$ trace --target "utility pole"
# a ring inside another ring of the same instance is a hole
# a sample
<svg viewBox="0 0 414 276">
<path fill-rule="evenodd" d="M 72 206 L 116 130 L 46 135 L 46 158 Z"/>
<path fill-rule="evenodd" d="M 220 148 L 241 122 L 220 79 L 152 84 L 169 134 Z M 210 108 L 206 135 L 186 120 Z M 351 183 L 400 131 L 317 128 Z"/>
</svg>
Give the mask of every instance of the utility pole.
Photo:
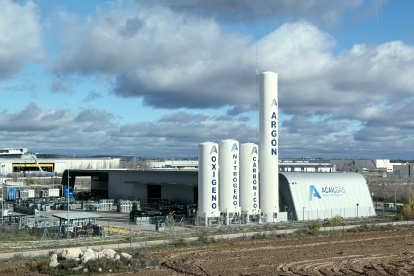
<svg viewBox="0 0 414 276">
<path fill-rule="evenodd" d="M 398 181 L 398 174 L 397 177 L 397 182 L 396 180 L 394 187 L 395 185 L 395 199 L 394 206 L 394 210 L 398 210 L 395 208 L 397 208 L 396 203 L 396 189 Z"/>
<path fill-rule="evenodd" d="M 1 213 L 2 219 L 2 225 L 4 225 L 4 185 L 3 170 L 5 166 L 4 164 L 2 165 L 1 166 L 1 177 L 2 193 L 2 208 L 1 212 L 2 214 Z"/>
<path fill-rule="evenodd" d="M 70 223 L 69 218 L 69 182 L 70 178 L 69 171 L 69 167 L 68 170 L 68 176 L 67 191 L 67 205 L 68 203 L 67 210 L 67 239 L 69 239 L 69 221 Z"/>
</svg>

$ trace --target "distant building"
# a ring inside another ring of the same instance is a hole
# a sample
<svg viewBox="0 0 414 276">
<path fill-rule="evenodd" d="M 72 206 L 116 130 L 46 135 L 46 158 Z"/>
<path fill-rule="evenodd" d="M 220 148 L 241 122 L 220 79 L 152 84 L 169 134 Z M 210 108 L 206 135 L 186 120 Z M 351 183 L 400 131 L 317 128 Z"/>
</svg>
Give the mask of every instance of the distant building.
<svg viewBox="0 0 414 276">
<path fill-rule="evenodd" d="M 120 168 L 120 158 L 105 157 L 97 158 L 43 158 L 37 158 L 35 153 L 29 153 L 27 151 L 17 155 L 15 151 L 10 151 L 3 155 L 0 154 L 0 161 L 1 169 L 0 173 L 4 176 L 10 176 L 14 173 L 22 173 L 29 174 L 33 176 L 45 176 L 48 172 L 50 175 L 54 172 L 59 175 L 68 168 L 77 169 L 91 169 L 95 170 L 100 169 L 116 169 Z M 12 156 L 14 153 L 16 156 Z"/>
<path fill-rule="evenodd" d="M 279 170 L 287 172 L 336 172 L 336 165 L 331 164 L 329 160 L 319 159 L 279 159 Z M 198 169 L 198 160 L 147 160 L 148 166 L 149 168 L 158 169 Z"/>
<path fill-rule="evenodd" d="M 410 164 L 406 163 L 408 164 L 394 165 L 393 174 L 395 177 L 408 178 L 412 178 L 414 175 L 414 164 Z"/>
<path fill-rule="evenodd" d="M 2 148 L 4 149 L 0 149 L 0 158 L 20 158 L 29 151 L 25 148 Z"/>
<path fill-rule="evenodd" d="M 329 163 L 336 165 L 337 171 L 381 171 L 389 173 L 393 173 L 393 166 L 402 164 L 400 163 L 392 163 L 387 159 L 331 159 Z"/>
</svg>

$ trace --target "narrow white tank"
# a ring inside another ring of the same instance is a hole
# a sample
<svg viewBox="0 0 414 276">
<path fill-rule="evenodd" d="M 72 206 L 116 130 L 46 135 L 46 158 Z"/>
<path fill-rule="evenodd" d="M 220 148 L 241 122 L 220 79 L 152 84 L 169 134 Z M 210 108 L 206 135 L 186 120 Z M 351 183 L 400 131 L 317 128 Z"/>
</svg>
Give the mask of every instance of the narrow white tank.
<svg viewBox="0 0 414 276">
<path fill-rule="evenodd" d="M 199 158 L 198 181 L 198 217 L 217 217 L 220 215 L 219 208 L 219 197 L 218 190 L 219 186 L 218 177 L 218 144 L 211 142 L 199 143 Z"/>
<path fill-rule="evenodd" d="M 219 177 L 220 187 L 219 185 L 220 197 L 220 212 L 238 213 L 240 212 L 239 197 L 239 142 L 235 140 L 229 139 L 227 140 L 222 140 L 219 145 L 220 149 L 219 156 L 219 164 L 220 170 Z"/>
<path fill-rule="evenodd" d="M 259 145 L 260 175 L 260 208 L 263 213 L 263 219 L 266 221 L 273 221 L 275 213 L 279 212 L 278 167 L 278 74 L 271 72 L 266 72 L 259 74 L 259 94 L 260 104 L 259 117 L 260 141 Z"/>
<path fill-rule="evenodd" d="M 241 211 L 245 214 L 253 215 L 258 213 L 259 209 L 259 178 L 258 145 L 251 143 L 245 143 L 240 145 L 240 203 Z"/>
</svg>

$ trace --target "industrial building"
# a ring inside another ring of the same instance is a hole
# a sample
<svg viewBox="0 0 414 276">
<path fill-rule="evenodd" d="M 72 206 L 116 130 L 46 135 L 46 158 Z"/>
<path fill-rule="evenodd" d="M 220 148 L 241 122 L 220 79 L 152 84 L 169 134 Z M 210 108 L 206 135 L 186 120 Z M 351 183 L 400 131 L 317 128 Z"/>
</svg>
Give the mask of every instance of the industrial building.
<svg viewBox="0 0 414 276">
<path fill-rule="evenodd" d="M 92 161 L 68 160 L 60 165 L 50 162 L 54 171 L 62 171 L 63 167 L 70 168 L 63 171 L 62 184 L 73 187 L 77 176 L 91 176 L 91 191 L 116 201 L 126 199 L 138 200 L 143 203 L 147 203 L 154 199 L 168 199 L 186 205 L 198 204 L 197 219 L 207 225 L 220 221 L 230 224 L 243 221 L 268 222 L 286 221 L 288 218 L 308 220 L 331 218 L 337 215 L 344 217 L 374 216 L 375 212 L 365 179 L 362 175 L 355 173 L 334 173 L 337 168 L 347 171 L 350 162 L 337 160 L 333 163 L 322 160 L 279 160 L 278 133 L 278 73 L 265 72 L 258 75 L 259 93 L 259 136 L 260 146 L 252 143 L 244 143 L 231 139 L 222 140 L 218 143 L 206 142 L 199 144 L 199 160 L 195 161 L 186 160 L 182 162 L 174 161 L 167 163 L 146 161 L 146 168 L 156 167 L 164 169 L 136 170 L 124 170 L 114 169 L 119 163 L 111 158 L 107 163 L 98 159 L 100 171 L 93 168 Z M 352 160 L 351 167 L 378 168 L 382 165 L 387 171 L 388 167 L 386 161 L 372 164 L 367 161 L 361 165 L 359 160 Z M 11 160 L 4 166 L 7 172 L 20 171 L 15 167 L 23 166 L 23 157 L 15 161 Z M 31 155 L 40 171 L 42 160 L 37 160 Z M 179 168 L 176 170 L 166 170 L 166 168 Z M 191 170 L 183 170 L 183 168 L 194 168 Z"/>
<path fill-rule="evenodd" d="M 410 164 L 408 163 L 406 164 L 394 165 L 393 170 L 393 175 L 394 177 L 407 178 L 412 178 L 414 175 L 414 164 Z"/>
<path fill-rule="evenodd" d="M 388 173 L 392 173 L 394 165 L 402 165 L 402 163 L 393 163 L 388 159 L 330 159 L 330 163 L 336 166 L 337 171 L 379 171 Z"/>
<path fill-rule="evenodd" d="M 79 169 L 105 169 L 120 168 L 121 160 L 120 158 L 105 157 L 95 158 L 37 158 L 37 154 L 29 152 L 24 148 L 7 148 L 5 149 L 0 149 L 0 165 L 1 169 L 0 174 L 6 176 L 10 176 L 14 173 L 28 173 L 39 176 L 45 175 L 41 172 L 53 174 L 53 172 L 58 175 L 62 174 L 64 170 L 68 168 Z"/>
<path fill-rule="evenodd" d="M 293 220 L 309 220 L 329 218 L 338 215 L 342 217 L 375 216 L 375 212 L 365 178 L 360 173 L 317 173 L 279 172 L 279 188 L 280 194 L 278 207 L 281 212 L 287 212 Z M 194 170 L 70 170 L 70 183 L 72 187 L 77 176 L 91 176 L 91 190 L 106 193 L 108 197 L 116 201 L 120 199 L 138 199 L 143 203 L 150 202 L 150 199 L 157 198 L 169 199 L 187 205 L 199 203 L 198 192 L 198 171 Z M 62 183 L 67 183 L 67 170 L 63 175 Z"/>
<path fill-rule="evenodd" d="M 108 197 L 115 200 L 134 198 L 144 203 L 153 198 L 165 198 L 187 204 L 198 204 L 197 217 L 207 225 L 213 221 L 223 220 L 228 224 L 239 219 L 271 222 L 287 220 L 289 213 L 296 220 L 300 219 L 300 211 L 302 211 L 302 219 L 305 219 L 305 208 L 308 212 L 307 219 L 330 218 L 337 215 L 348 217 L 367 216 L 376 215 L 364 177 L 354 173 L 333 173 L 338 165 L 346 167 L 342 162 L 329 165 L 319 160 L 312 166 L 304 160 L 283 160 L 279 163 L 278 140 L 278 74 L 271 72 L 265 72 L 258 75 L 259 89 L 259 128 L 260 146 L 252 143 L 240 144 L 235 140 L 229 139 L 218 142 L 205 142 L 199 144 L 199 164 L 190 164 L 194 167 L 198 165 L 198 170 L 141 170 L 123 171 L 115 170 L 99 171 L 99 175 L 92 175 L 91 190 L 96 191 L 107 192 Z M 69 180 L 72 187 L 76 176 L 90 174 L 91 171 L 72 170 Z M 68 175 L 66 170 L 61 182 L 68 181 Z M 186 166 L 191 167 L 188 159 Z M 380 165 L 374 164 L 376 168 Z"/>
<path fill-rule="evenodd" d="M 303 159 L 286 158 L 284 159 L 279 159 L 278 162 L 279 171 L 294 172 L 336 172 L 336 164 L 331 164 L 330 160 L 324 159 Z M 199 160 L 168 160 L 166 159 L 161 161 L 159 160 L 147 160 L 148 167 L 155 169 L 198 169 L 199 164 Z"/>
<path fill-rule="evenodd" d="M 338 215 L 344 218 L 360 216 L 367 217 L 376 215 L 373 204 L 365 178 L 361 174 L 355 173 L 333 173 L 327 174 L 315 173 L 311 174 L 307 173 L 279 173 L 280 193 L 281 193 L 280 202 L 280 208 L 285 210 L 292 214 L 295 220 L 310 220 L 330 218 Z"/>
</svg>

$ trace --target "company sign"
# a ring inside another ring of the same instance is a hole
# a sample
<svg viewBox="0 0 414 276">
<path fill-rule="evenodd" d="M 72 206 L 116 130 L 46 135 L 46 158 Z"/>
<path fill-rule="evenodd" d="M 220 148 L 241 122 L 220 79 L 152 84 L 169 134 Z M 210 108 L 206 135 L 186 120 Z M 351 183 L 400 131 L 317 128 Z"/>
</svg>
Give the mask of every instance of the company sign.
<svg viewBox="0 0 414 276">
<path fill-rule="evenodd" d="M 332 187 L 323 187 L 320 189 L 321 193 L 320 194 L 318 190 L 314 185 L 310 185 L 309 192 L 309 201 L 312 201 L 313 198 L 322 199 L 322 197 L 343 196 L 345 193 L 345 188 L 340 186 Z"/>
<path fill-rule="evenodd" d="M 258 187 L 258 172 L 257 168 L 258 166 L 258 162 L 257 157 L 258 151 L 256 146 L 254 146 L 251 152 L 251 155 L 253 155 L 252 159 L 253 163 L 253 169 L 252 167 L 253 173 L 253 196 L 253 209 L 258 209 L 258 191 L 257 193 Z"/>
<path fill-rule="evenodd" d="M 238 148 L 237 143 L 234 143 L 231 150 L 232 154 L 233 164 L 233 176 L 232 180 L 233 184 L 233 204 L 235 207 L 239 206 L 238 195 L 239 195 L 239 191 L 238 182 L 239 184 L 238 177 L 238 156 L 237 151 L 238 153 Z"/>
<path fill-rule="evenodd" d="M 217 186 L 218 180 L 217 157 L 218 151 L 216 145 L 213 145 L 210 151 L 211 168 L 212 180 L 211 184 L 212 194 L 212 200 L 211 207 L 214 211 L 218 207 L 217 200 L 217 196 L 218 190 Z"/>
</svg>

